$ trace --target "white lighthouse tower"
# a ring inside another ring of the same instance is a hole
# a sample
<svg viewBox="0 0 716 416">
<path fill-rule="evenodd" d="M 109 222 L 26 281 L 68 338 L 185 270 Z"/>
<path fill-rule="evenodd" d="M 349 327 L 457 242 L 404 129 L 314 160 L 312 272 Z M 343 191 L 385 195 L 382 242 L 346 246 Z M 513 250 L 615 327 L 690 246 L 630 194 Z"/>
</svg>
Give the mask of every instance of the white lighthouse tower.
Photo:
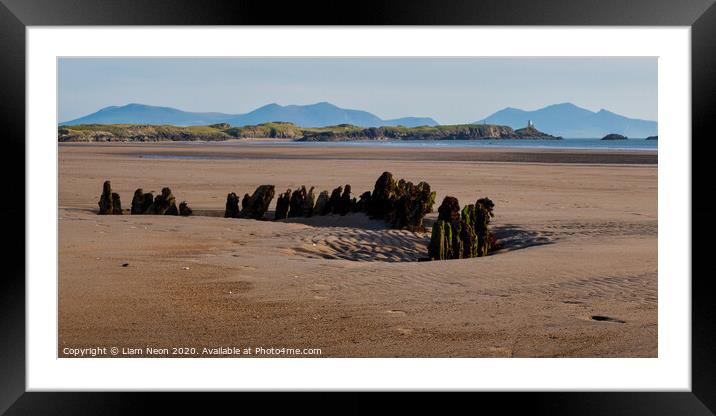
<svg viewBox="0 0 716 416">
<path fill-rule="evenodd" d="M 529 128 L 533 128 L 534 126 L 533 122 L 531 121 L 533 120 L 528 120 L 528 122 L 527 127 Z"/>
</svg>

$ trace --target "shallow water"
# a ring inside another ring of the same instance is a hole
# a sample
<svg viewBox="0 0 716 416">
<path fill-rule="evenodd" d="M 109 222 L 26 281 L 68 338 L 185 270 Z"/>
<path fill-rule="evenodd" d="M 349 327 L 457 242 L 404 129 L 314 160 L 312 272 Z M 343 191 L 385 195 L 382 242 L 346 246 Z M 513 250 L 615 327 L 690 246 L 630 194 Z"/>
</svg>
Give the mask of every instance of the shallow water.
<svg viewBox="0 0 716 416">
<path fill-rule="evenodd" d="M 429 140 L 411 141 L 405 140 L 387 141 L 358 141 L 336 142 L 297 142 L 282 140 L 270 141 L 262 141 L 200 142 L 187 142 L 204 145 L 232 146 L 273 145 L 286 145 L 308 147 L 332 147 L 336 146 L 353 147 L 386 147 L 409 148 L 458 148 L 462 147 L 475 148 L 512 148 L 555 149 L 610 150 L 621 151 L 625 150 L 636 151 L 658 151 L 658 140 L 633 139 L 614 141 L 606 141 L 599 139 L 573 139 L 551 140 L 511 140 Z"/>
</svg>

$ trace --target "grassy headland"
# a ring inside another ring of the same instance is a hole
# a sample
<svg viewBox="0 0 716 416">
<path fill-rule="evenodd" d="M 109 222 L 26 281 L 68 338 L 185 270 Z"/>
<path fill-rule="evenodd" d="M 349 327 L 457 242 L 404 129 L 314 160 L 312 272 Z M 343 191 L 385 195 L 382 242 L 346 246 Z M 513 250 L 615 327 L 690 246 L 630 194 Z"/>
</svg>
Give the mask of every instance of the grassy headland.
<svg viewBox="0 0 716 416">
<path fill-rule="evenodd" d="M 392 126 L 365 128 L 347 124 L 317 128 L 307 128 L 284 122 L 271 122 L 252 126 L 232 127 L 225 123 L 201 126 L 144 125 L 124 124 L 89 124 L 58 127 L 58 141 L 63 142 L 153 141 L 219 141 L 246 138 L 265 138 L 286 139 L 298 141 L 346 141 L 369 140 L 475 140 L 498 139 L 561 139 L 541 132 L 532 127 L 515 130 L 507 126 L 480 124 L 445 125 L 413 127 Z"/>
</svg>

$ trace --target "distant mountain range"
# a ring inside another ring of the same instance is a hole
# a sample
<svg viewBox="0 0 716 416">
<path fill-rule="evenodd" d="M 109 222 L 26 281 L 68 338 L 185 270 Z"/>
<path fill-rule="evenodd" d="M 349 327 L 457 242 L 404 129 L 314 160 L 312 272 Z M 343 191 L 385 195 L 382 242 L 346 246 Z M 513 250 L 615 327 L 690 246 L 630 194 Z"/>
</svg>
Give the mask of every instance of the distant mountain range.
<svg viewBox="0 0 716 416">
<path fill-rule="evenodd" d="M 384 120 L 369 112 L 342 108 L 326 102 L 307 105 L 287 105 L 269 104 L 244 114 L 230 114 L 214 112 L 188 112 L 168 107 L 162 107 L 139 104 L 106 107 L 96 112 L 80 118 L 59 123 L 63 125 L 94 124 L 142 124 L 188 126 L 205 125 L 225 123 L 238 127 L 279 121 L 292 123 L 302 127 L 321 127 L 348 124 L 361 127 L 401 126 L 410 127 L 439 125 L 434 119 L 427 117 L 408 117 Z M 516 129 L 526 127 L 529 119 L 539 131 L 566 138 L 600 138 L 608 134 L 619 134 L 632 138 L 642 138 L 658 135 L 657 122 L 646 120 L 628 118 L 603 109 L 596 113 L 569 103 L 551 105 L 534 111 L 529 111 L 508 107 L 485 118 L 473 122 L 473 124 L 490 124 L 503 125 Z"/>
<path fill-rule="evenodd" d="M 541 131 L 566 138 L 599 138 L 612 133 L 619 134 L 632 138 L 644 138 L 657 135 L 657 122 L 647 120 L 628 118 L 603 109 L 597 112 L 593 112 L 570 103 L 563 103 L 548 106 L 534 111 L 527 111 L 509 107 L 499 111 L 481 120 L 474 122 L 477 124 L 481 123 L 505 125 L 515 128 L 525 127 L 530 119 L 535 127 Z"/>
<path fill-rule="evenodd" d="M 288 122 L 304 127 L 322 127 L 343 124 L 349 124 L 362 127 L 399 126 L 414 127 L 428 125 L 433 126 L 438 124 L 434 119 L 422 117 L 408 117 L 388 120 L 384 120 L 369 112 L 357 110 L 343 109 L 326 102 L 307 105 L 294 105 L 282 106 L 274 103 L 264 106 L 245 114 L 237 114 L 188 112 L 168 107 L 159 107 L 133 103 L 123 106 L 113 106 L 104 108 L 96 112 L 80 118 L 59 123 L 63 125 L 94 124 L 168 124 L 180 126 L 208 125 L 218 123 L 227 123 L 233 126 L 257 125 L 263 123 L 279 121 Z"/>
</svg>

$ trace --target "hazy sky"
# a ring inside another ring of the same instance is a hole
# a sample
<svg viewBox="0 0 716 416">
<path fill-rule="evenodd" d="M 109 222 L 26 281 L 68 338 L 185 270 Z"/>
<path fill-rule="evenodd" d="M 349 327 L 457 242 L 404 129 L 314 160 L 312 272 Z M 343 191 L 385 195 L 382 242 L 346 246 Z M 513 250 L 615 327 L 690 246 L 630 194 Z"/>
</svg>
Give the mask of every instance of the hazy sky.
<svg viewBox="0 0 716 416">
<path fill-rule="evenodd" d="M 533 110 L 547 105 L 568 102 L 595 111 L 603 108 L 630 117 L 657 120 L 657 58 L 332 58 L 59 58 L 58 63 L 59 122 L 74 119 L 107 106 L 134 103 L 173 107 L 188 111 L 243 113 L 273 102 L 283 105 L 312 103 L 327 101 L 344 108 L 366 110 L 384 119 L 408 116 L 428 116 L 443 124 L 477 121 L 505 106 Z"/>
</svg>

